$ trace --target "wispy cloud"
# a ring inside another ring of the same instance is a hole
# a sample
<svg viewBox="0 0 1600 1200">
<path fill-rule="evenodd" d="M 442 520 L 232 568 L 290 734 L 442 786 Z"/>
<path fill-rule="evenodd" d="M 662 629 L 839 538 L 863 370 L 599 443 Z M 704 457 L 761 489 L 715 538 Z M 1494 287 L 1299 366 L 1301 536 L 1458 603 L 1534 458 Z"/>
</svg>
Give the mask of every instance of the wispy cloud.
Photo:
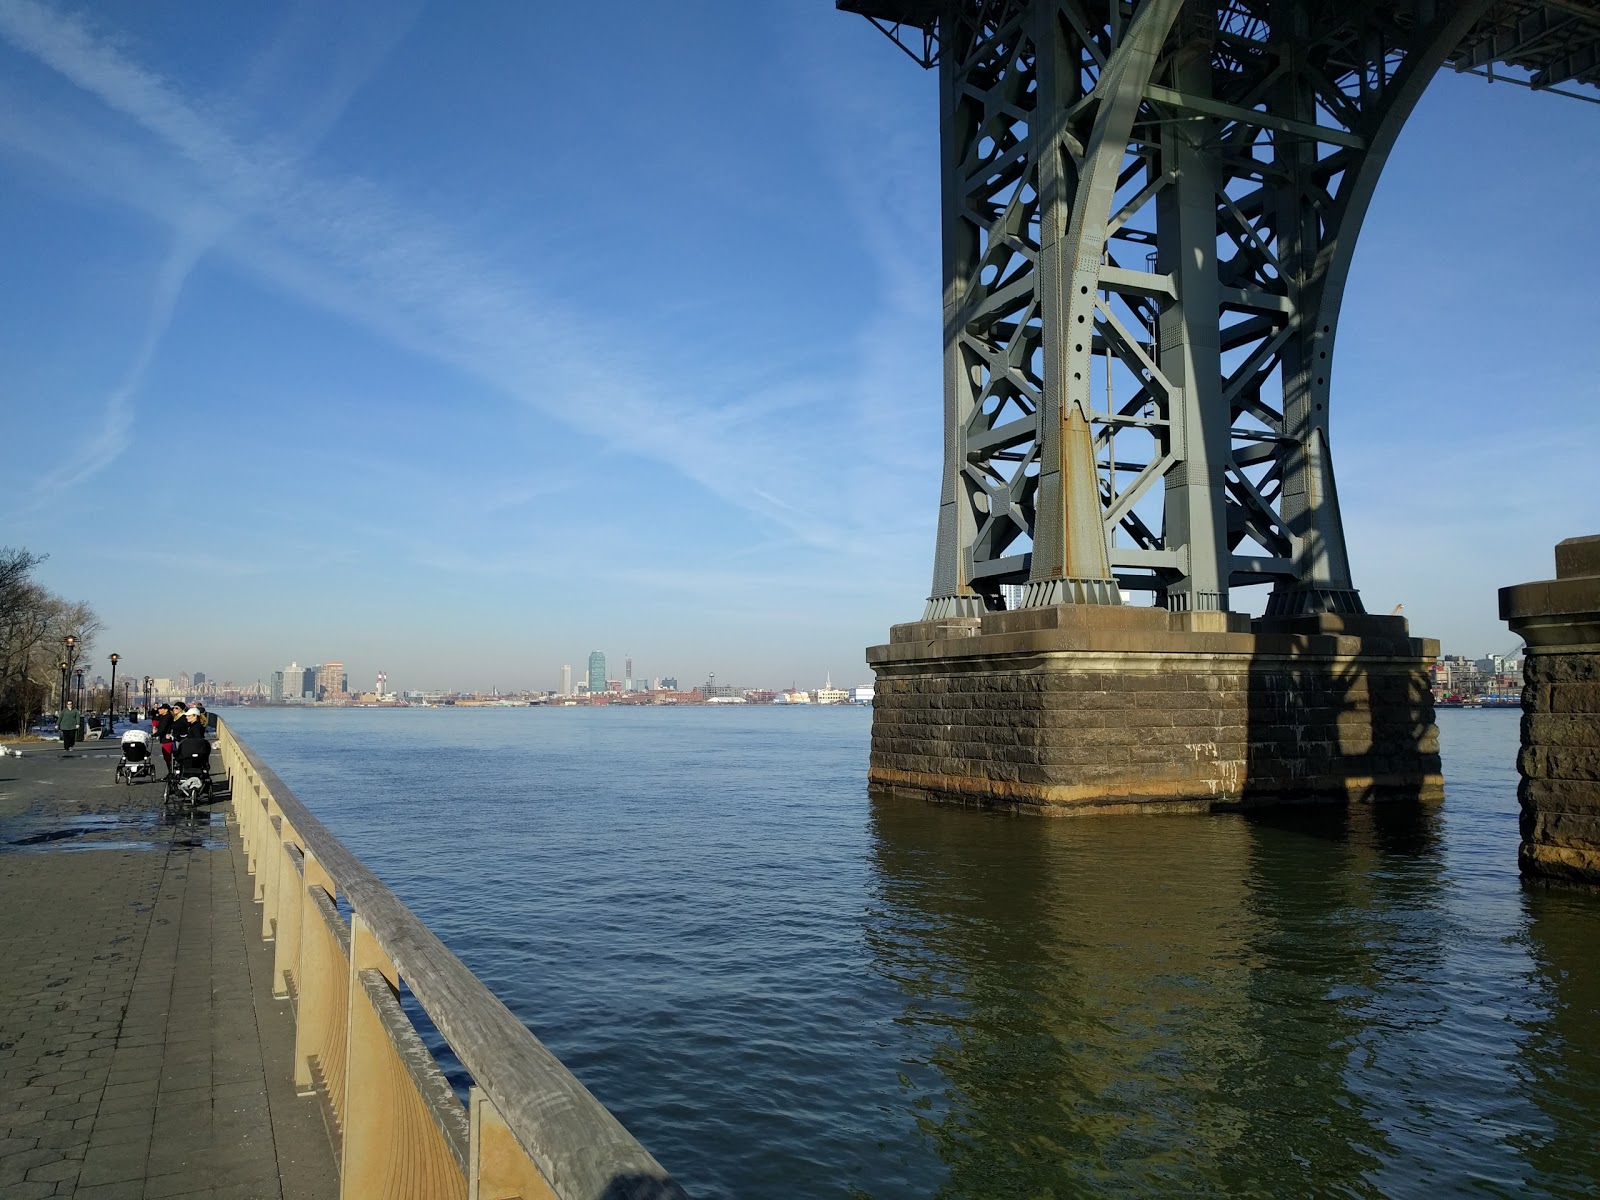
<svg viewBox="0 0 1600 1200">
<path fill-rule="evenodd" d="M 214 251 L 248 267 L 303 301 L 340 314 L 412 351 L 426 355 L 540 410 L 605 447 L 666 464 L 722 499 L 778 525 L 808 545 L 867 556 L 878 534 L 873 499 L 893 496 L 903 469 L 870 404 L 815 419 L 774 420 L 775 409 L 809 395 L 812 404 L 827 404 L 826 381 L 765 396 L 714 394 L 697 380 L 685 387 L 658 380 L 626 351 L 626 331 L 596 327 L 595 316 L 551 305 L 527 282 L 463 242 L 463 232 L 420 215 L 369 179 L 310 174 L 295 145 L 243 140 L 173 82 L 140 65 L 82 21 L 31 0 L 0 0 L 0 34 L 155 139 L 155 150 L 87 137 L 75 152 L 139 158 L 142 182 L 134 199 L 178 230 L 200 210 L 221 214 L 198 253 Z M 805 481 L 798 501 L 773 480 Z M 23 134 L 12 144 L 40 142 Z"/>
<path fill-rule="evenodd" d="M 407 23 L 387 22 L 379 35 L 354 42 L 359 52 L 345 55 L 344 66 L 321 93 L 292 139 L 262 161 L 253 161 L 159 76 L 122 57 L 80 18 L 64 15 L 31 0 L 0 0 L 0 36 L 142 127 L 207 173 L 215 196 L 201 192 L 165 207 L 162 215 L 171 229 L 171 244 L 152 281 L 145 329 L 131 362 L 105 400 L 99 420 L 87 423 L 93 434 L 76 447 L 68 461 L 44 475 L 28 493 L 27 506 L 36 510 L 113 464 L 129 445 L 137 402 L 150 369 L 169 330 L 182 292 L 195 267 L 234 225 L 271 194 L 273 180 L 290 170 L 294 157 L 313 146 L 336 121 L 339 113 Z M 284 38 L 260 59 L 255 79 L 266 80 L 290 39 Z"/>
</svg>

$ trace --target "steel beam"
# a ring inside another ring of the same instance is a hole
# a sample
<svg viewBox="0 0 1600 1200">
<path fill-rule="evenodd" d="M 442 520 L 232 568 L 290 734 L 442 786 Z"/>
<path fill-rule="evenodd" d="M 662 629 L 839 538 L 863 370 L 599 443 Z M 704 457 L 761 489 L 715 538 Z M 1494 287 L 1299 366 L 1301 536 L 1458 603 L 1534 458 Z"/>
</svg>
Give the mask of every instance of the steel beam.
<svg viewBox="0 0 1600 1200">
<path fill-rule="evenodd" d="M 1022 585 L 1023 604 L 1119 603 L 1122 589 L 1146 590 L 1173 610 L 1226 609 L 1232 587 L 1270 586 L 1269 614 L 1360 613 L 1340 520 L 1329 430 L 1333 350 L 1342 296 L 1362 220 L 1390 148 L 1430 78 L 1444 65 L 1540 47 L 1572 22 L 1481 0 L 1333 5 L 1317 0 L 951 0 L 944 4 L 853 0 L 847 5 L 879 21 L 900 21 L 932 40 L 940 70 L 944 245 L 945 457 L 929 618 L 968 616 L 1000 607 L 1005 589 Z M 1543 60 L 1552 72 L 1581 67 L 1587 43 Z"/>
</svg>

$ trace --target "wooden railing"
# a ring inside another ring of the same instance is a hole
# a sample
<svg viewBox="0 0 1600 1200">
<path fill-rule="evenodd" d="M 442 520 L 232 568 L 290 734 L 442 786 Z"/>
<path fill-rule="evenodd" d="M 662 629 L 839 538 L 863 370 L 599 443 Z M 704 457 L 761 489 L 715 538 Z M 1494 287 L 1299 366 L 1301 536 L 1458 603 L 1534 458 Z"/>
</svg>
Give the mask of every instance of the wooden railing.
<svg viewBox="0 0 1600 1200">
<path fill-rule="evenodd" d="M 664 1200 L 685 1196 L 660 1165 L 557 1059 L 390 891 L 337 840 L 224 722 L 218 722 L 218 745 L 262 915 L 262 937 L 273 944 L 273 992 L 291 998 L 296 1020 L 294 1071 L 298 1092 L 321 1097 L 340 1170 L 341 1196 L 355 1200 L 434 1197 L 467 1200 Z M 460 1102 L 399 1002 L 402 979 L 472 1079 L 467 1106 Z M 351 913 L 348 924 L 340 913 L 341 898 Z"/>
</svg>

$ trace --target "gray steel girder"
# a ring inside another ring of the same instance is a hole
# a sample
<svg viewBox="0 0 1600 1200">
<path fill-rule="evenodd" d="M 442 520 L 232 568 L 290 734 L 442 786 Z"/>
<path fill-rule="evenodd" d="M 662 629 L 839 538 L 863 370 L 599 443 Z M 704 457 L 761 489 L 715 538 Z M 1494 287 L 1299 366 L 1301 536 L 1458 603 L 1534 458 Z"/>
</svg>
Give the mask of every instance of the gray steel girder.
<svg viewBox="0 0 1600 1200">
<path fill-rule="evenodd" d="M 1000 608 L 1005 585 L 1021 585 L 1023 604 L 1118 603 L 1120 589 L 1148 590 L 1172 609 L 1226 609 L 1230 587 L 1270 584 L 1269 613 L 1361 612 L 1345 549 L 1328 434 L 1332 352 L 1354 244 L 1385 158 L 1429 79 L 1457 53 L 1492 1 L 1337 4 L 1332 0 L 959 0 L 939 6 L 935 25 L 919 27 L 937 46 L 941 102 L 944 250 L 945 461 L 929 619 Z M 850 0 L 850 8 L 886 20 L 924 20 L 930 5 Z"/>
</svg>

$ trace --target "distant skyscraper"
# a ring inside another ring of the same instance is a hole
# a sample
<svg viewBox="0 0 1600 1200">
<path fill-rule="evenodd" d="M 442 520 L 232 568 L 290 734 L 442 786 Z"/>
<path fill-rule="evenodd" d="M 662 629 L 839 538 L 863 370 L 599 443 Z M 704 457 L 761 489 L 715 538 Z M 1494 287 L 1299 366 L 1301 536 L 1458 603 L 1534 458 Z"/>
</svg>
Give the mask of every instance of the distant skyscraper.
<svg viewBox="0 0 1600 1200">
<path fill-rule="evenodd" d="M 193 685 L 198 688 L 206 682 L 207 676 L 202 672 L 196 672 L 193 676 Z"/>
<path fill-rule="evenodd" d="M 561 668 L 560 676 L 559 695 L 564 697 L 572 695 L 572 668 L 570 664 L 564 664 Z"/>
<path fill-rule="evenodd" d="M 269 699 L 274 703 L 281 703 L 284 699 L 284 685 L 285 671 L 272 671 L 269 695 Z"/>
<path fill-rule="evenodd" d="M 343 662 L 328 662 L 317 667 L 316 699 L 324 699 L 341 696 L 347 691 Z"/>
<path fill-rule="evenodd" d="M 594 651 L 589 655 L 587 681 L 591 695 L 597 695 L 606 691 L 606 662 L 604 654 L 599 651 Z"/>
<path fill-rule="evenodd" d="M 630 693 L 634 690 L 633 667 L 631 656 L 625 656 L 625 662 L 623 690 Z"/>
</svg>

